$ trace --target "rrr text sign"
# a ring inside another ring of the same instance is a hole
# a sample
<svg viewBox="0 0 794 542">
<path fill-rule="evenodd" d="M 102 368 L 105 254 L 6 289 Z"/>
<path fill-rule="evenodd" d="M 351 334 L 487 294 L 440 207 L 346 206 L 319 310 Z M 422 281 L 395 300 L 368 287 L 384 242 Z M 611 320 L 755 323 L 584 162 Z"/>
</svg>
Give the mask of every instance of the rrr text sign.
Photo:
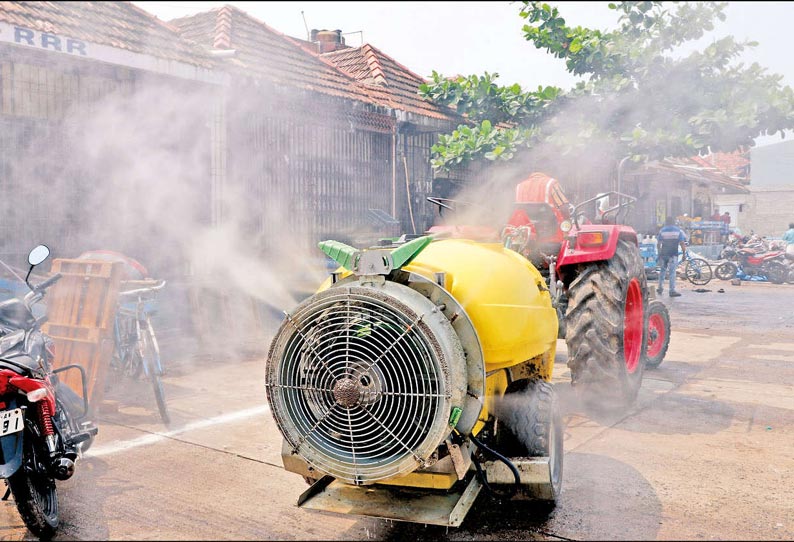
<svg viewBox="0 0 794 542">
<path fill-rule="evenodd" d="M 82 56 L 88 56 L 88 44 L 84 41 L 72 38 L 61 37 L 51 33 L 41 32 L 26 28 L 14 25 L 3 25 L 0 28 L 0 41 L 10 42 L 19 45 L 31 46 L 40 49 L 77 55 Z"/>
</svg>

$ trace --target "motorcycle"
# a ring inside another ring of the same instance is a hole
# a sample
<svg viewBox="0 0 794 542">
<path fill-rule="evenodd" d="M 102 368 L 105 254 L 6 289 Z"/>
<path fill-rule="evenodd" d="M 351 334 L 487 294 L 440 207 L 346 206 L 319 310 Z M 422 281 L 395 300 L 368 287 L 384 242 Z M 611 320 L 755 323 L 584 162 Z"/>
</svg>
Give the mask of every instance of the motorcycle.
<svg viewBox="0 0 794 542">
<path fill-rule="evenodd" d="M 28 260 L 30 268 L 24 282 L 30 290 L 22 300 L 15 298 L 0 302 L 0 478 L 4 479 L 8 487 L 3 500 L 13 495 L 18 511 L 28 529 L 39 538 L 52 538 L 59 525 L 59 508 L 55 482 L 68 479 L 73 475 L 76 461 L 91 444 L 98 428 L 89 420 L 85 371 L 78 365 L 69 365 L 53 370 L 54 342 L 42 332 L 40 327 L 46 319 L 46 314 L 37 317 L 33 305 L 42 300 L 47 290 L 61 278 L 60 272 L 34 287 L 29 282 L 31 272 L 49 256 L 49 249 L 42 244 L 31 251 Z M 58 375 L 69 370 L 78 370 L 82 379 L 82 398 L 59 380 Z M 23 280 L 3 263 L 4 267 L 18 279 Z"/>
<path fill-rule="evenodd" d="M 761 251 L 765 249 L 756 246 L 752 248 L 746 246 L 742 248 L 735 246 L 727 245 L 720 255 L 720 259 L 729 260 L 717 267 L 717 277 L 735 277 L 738 270 L 747 275 L 763 275 L 771 282 L 775 284 L 781 284 L 787 281 L 790 273 L 790 267 L 783 251 Z"/>
</svg>

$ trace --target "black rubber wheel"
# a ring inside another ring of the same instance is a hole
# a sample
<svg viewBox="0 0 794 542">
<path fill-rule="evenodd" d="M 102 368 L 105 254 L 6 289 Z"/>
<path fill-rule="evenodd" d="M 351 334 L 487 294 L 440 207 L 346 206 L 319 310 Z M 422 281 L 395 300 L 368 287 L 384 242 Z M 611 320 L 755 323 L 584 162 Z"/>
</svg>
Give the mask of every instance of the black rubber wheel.
<svg viewBox="0 0 794 542">
<path fill-rule="evenodd" d="M 788 272 L 786 280 L 786 282 L 790 284 L 794 284 L 794 267 L 791 267 Z"/>
<path fill-rule="evenodd" d="M 610 260 L 580 266 L 578 275 L 571 283 L 568 290 L 569 301 L 566 316 L 566 340 L 573 386 L 586 402 L 604 406 L 624 406 L 634 401 L 641 384 L 644 366 L 641 362 L 644 328 L 644 306 L 646 299 L 646 277 L 637 245 L 631 241 L 619 240 L 615 254 Z"/>
<path fill-rule="evenodd" d="M 687 260 L 684 272 L 686 279 L 693 284 L 701 286 L 709 283 L 713 276 L 712 268 L 706 260 L 699 258 L 694 258 L 691 260 Z"/>
<path fill-rule="evenodd" d="M 142 326 L 141 333 L 141 349 L 143 354 L 141 360 L 152 386 L 160 416 L 164 425 L 169 426 L 171 422 L 166 402 L 160 374 L 161 370 L 157 361 L 159 358 L 159 353 L 156 341 L 150 330 Z"/>
<path fill-rule="evenodd" d="M 770 262 L 767 266 L 766 273 L 767 279 L 774 284 L 783 284 L 788 277 L 789 271 L 788 267 L 784 264 L 779 262 Z"/>
<path fill-rule="evenodd" d="M 7 480 L 10 489 L 15 501 L 19 513 L 30 532 L 41 539 L 50 539 L 55 533 L 59 525 L 59 517 L 57 491 L 54 479 L 46 473 L 46 468 L 39 462 L 43 455 L 35 453 L 35 446 L 32 435 L 26 432 L 24 439 L 24 458 L 22 466 L 11 476 Z"/>
<path fill-rule="evenodd" d="M 553 385 L 548 382 L 540 380 L 528 381 L 518 381 L 506 395 L 505 405 L 499 409 L 500 425 L 498 447 L 510 457 L 549 457 L 550 461 L 553 498 L 545 502 L 552 506 L 556 504 L 562 489 L 564 429 L 559 403 Z"/>
<path fill-rule="evenodd" d="M 648 305 L 646 322 L 645 340 L 643 350 L 643 362 L 646 368 L 655 368 L 659 366 L 663 360 L 669 347 L 670 335 L 670 329 L 671 327 L 669 313 L 665 305 L 660 300 L 653 300 Z"/>
<path fill-rule="evenodd" d="M 725 262 L 718 265 L 714 270 L 714 274 L 718 279 L 723 280 L 730 280 L 736 277 L 737 271 L 738 273 L 738 268 L 735 263 L 731 262 Z"/>
</svg>

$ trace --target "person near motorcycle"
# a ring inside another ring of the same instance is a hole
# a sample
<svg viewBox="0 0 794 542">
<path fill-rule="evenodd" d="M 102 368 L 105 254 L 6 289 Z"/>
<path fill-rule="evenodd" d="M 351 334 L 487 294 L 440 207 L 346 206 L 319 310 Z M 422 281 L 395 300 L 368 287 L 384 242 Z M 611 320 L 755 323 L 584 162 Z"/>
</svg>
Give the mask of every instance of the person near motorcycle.
<svg viewBox="0 0 794 542">
<path fill-rule="evenodd" d="M 794 257 L 794 223 L 789 223 L 789 229 L 783 234 L 782 239 L 787 242 L 786 250 L 786 254 L 790 257 Z"/>
<path fill-rule="evenodd" d="M 686 237 L 683 231 L 675 224 L 675 220 L 671 215 L 665 218 L 665 225 L 661 228 L 657 237 L 658 259 L 658 264 L 660 268 L 658 287 L 656 291 L 660 296 L 663 292 L 663 286 L 666 273 L 669 274 L 669 297 L 678 297 L 682 295 L 675 290 L 676 268 L 678 264 L 678 247 L 680 246 L 682 251 L 686 252 Z"/>
</svg>

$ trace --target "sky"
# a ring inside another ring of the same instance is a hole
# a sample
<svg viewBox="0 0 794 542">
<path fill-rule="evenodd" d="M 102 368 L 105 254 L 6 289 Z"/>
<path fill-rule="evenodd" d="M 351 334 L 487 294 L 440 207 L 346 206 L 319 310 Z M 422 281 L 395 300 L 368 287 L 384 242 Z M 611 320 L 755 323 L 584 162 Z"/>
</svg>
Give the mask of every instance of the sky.
<svg viewBox="0 0 794 542">
<path fill-rule="evenodd" d="M 565 70 L 564 62 L 538 49 L 524 39 L 521 29 L 524 22 L 518 15 L 521 2 L 327 2 L 305 1 L 284 2 L 144 1 L 133 3 L 164 20 L 190 15 L 228 4 L 234 5 L 285 34 L 306 39 L 308 29 L 341 29 L 348 45 L 357 46 L 363 42 L 374 45 L 419 75 L 427 78 L 434 70 L 444 75 L 498 73 L 500 84 L 520 83 L 524 88 L 553 85 L 569 89 L 577 80 Z M 794 57 L 791 46 L 791 37 L 794 26 L 794 2 L 730 2 L 726 11 L 727 20 L 697 43 L 701 46 L 726 35 L 758 42 L 758 46 L 745 52 L 742 61 L 757 62 L 771 71 L 783 75 L 785 84 L 794 85 Z M 552 2 L 569 24 L 608 29 L 616 24 L 616 13 L 607 7 L 608 2 Z M 780 141 L 779 136 L 758 139 L 758 145 Z"/>
</svg>

